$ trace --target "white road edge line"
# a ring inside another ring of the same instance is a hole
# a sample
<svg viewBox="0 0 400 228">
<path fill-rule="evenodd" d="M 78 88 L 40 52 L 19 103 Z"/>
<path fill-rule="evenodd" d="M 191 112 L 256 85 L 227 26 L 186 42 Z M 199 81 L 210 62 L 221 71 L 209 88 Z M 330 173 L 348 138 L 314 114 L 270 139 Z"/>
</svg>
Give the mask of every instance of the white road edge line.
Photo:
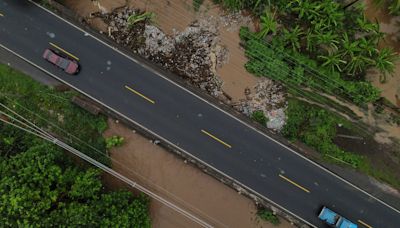
<svg viewBox="0 0 400 228">
<path fill-rule="evenodd" d="M 100 104 L 101 104 L 122 117 L 131 122 L 135 124 L 145 130 L 179 150 L 183 152 L 190 157 L 192 157 L 201 162 L 208 165 L 212 169 L 216 172 L 226 177 L 231 179 L 250 190 L 257 194 L 261 198 L 268 201 L 287 213 L 291 215 L 305 223 L 315 228 L 318 227 L 310 223 L 299 216 L 270 199 L 262 195 L 256 191 L 217 169 L 200 159 L 183 149 L 161 136 L 147 128 L 135 121 L 114 109 L 100 101 L 88 94 L 72 85 L 60 78 L 43 68 L 8 48 L 4 46 L 4 45 L 0 43 L 0 47 L 12 53 L 30 64 L 35 67 L 46 73 L 56 79 L 69 86 L 75 90 L 81 93 L 95 101 Z"/>
<path fill-rule="evenodd" d="M 42 9 L 55 16 L 66 23 L 88 35 L 99 42 L 108 47 L 112 49 L 134 62 L 151 71 L 162 78 L 168 81 L 174 85 L 180 88 L 199 99 L 217 109 L 246 126 L 283 147 L 314 165 L 320 168 L 329 174 L 334 176 L 345 183 L 356 189 L 360 191 L 391 209 L 395 211 L 400 214 L 400 210 L 393 207 L 381 200 L 362 189 L 358 187 L 336 174 L 315 162 L 300 154 L 285 145 L 274 139 L 250 125 L 246 123 L 229 113 L 210 102 L 192 92 L 176 83 L 170 79 L 162 75 L 158 72 L 153 69 L 146 66 L 142 64 L 132 57 L 127 55 L 116 48 L 108 44 L 86 31 L 66 20 L 60 16 L 47 9 L 43 7 L 37 3 L 30 0 L 28 1 L 32 3 Z"/>
</svg>

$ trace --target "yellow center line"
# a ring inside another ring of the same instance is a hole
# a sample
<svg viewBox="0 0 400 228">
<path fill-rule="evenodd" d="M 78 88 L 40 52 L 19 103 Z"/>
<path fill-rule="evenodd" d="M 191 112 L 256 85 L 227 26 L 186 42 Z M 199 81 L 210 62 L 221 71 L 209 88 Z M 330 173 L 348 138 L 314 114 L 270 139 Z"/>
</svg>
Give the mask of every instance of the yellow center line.
<svg viewBox="0 0 400 228">
<path fill-rule="evenodd" d="M 133 89 L 126 85 L 125 84 L 125 88 L 132 92 L 148 101 L 153 104 L 155 104 L 155 101 L 149 98 L 137 91 Z"/>
<path fill-rule="evenodd" d="M 4 16 L 1 12 L 0 15 L 1 17 L 5 17 Z"/>
<path fill-rule="evenodd" d="M 69 52 L 56 45 L 55 44 L 50 42 L 49 44 L 54 47 L 70 56 L 71 57 L 77 60 L 78 62 L 79 60 L 80 59 Z"/>
<path fill-rule="evenodd" d="M 232 148 L 232 146 L 223 141 L 210 133 L 204 130 L 201 130 L 201 132 L 207 135 L 220 143 L 229 148 Z"/>
<path fill-rule="evenodd" d="M 368 228 L 372 228 L 373 227 L 364 222 L 360 220 L 358 220 L 359 223 Z"/>
<path fill-rule="evenodd" d="M 280 174 L 279 173 L 279 177 L 280 177 L 290 183 L 294 185 L 304 191 L 308 193 L 309 193 L 311 192 L 307 189 L 298 184 L 286 177 Z"/>
</svg>

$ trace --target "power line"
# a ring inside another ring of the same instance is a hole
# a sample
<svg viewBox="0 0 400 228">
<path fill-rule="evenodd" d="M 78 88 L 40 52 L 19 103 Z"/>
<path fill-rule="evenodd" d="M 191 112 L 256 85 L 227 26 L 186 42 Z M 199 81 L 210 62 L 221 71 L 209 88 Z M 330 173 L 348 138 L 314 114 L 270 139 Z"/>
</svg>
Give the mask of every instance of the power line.
<svg viewBox="0 0 400 228">
<path fill-rule="evenodd" d="M 25 111 L 33 115 L 46 122 L 53 127 L 54 127 L 61 132 L 69 136 L 69 141 L 73 144 L 73 139 L 77 141 L 79 145 L 87 147 L 92 150 L 96 153 L 105 157 L 111 160 L 112 162 L 117 164 L 129 172 L 140 178 L 148 184 L 166 194 L 173 199 L 186 207 L 187 207 L 196 212 L 220 225 L 222 227 L 227 227 L 223 223 L 215 218 L 211 217 L 199 209 L 194 207 L 172 193 L 151 181 L 139 173 L 128 167 L 122 163 L 108 155 L 103 150 L 103 152 L 93 146 L 82 140 L 78 137 L 66 131 L 60 127 L 56 124 L 34 112 L 26 107 L 20 104 L 16 101 L 6 96 L 3 96 L 17 106 L 21 108 Z M 0 103 L 1 107 L 3 105 Z M 8 109 L 11 109 L 6 106 Z"/>
<path fill-rule="evenodd" d="M 277 48 L 272 47 L 272 45 L 267 42 L 264 42 L 256 38 L 255 42 L 262 45 L 268 45 L 268 47 L 272 50 L 281 54 L 285 55 L 286 59 L 284 60 L 291 63 L 291 64 L 303 66 L 305 71 L 306 71 L 312 75 L 317 79 L 323 81 L 328 84 L 333 82 L 332 88 L 339 90 L 350 98 L 352 97 L 352 95 L 342 88 L 340 84 L 339 85 L 337 81 L 331 79 L 331 78 L 326 76 L 322 76 L 323 74 L 318 70 L 308 65 L 299 63 L 298 60 L 289 55 L 281 50 L 275 49 Z M 180 14 L 180 16 L 184 17 L 184 18 L 192 20 L 193 19 L 189 17 L 181 12 L 178 8 L 183 8 L 175 2 L 171 2 L 170 5 L 175 5 L 171 7 L 175 9 L 174 13 L 175 12 L 176 12 Z M 264 56 L 265 56 L 265 53 L 261 53 L 258 49 L 254 51 L 256 52 Z M 169 15 L 162 11 L 158 13 L 164 15 L 168 17 Z M 339 99 L 343 99 L 342 97 L 338 97 L 330 92 L 328 92 L 332 95 L 338 98 Z M 233 41 L 228 39 L 224 41 L 226 41 L 232 43 L 236 45 Z M 327 90 L 320 86 L 319 90 L 320 89 L 323 91 Z M 254 38 L 254 35 L 252 35 L 252 38 Z M 303 77 L 303 78 L 308 79 L 308 78 Z M 348 101 L 350 100 L 346 99 L 344 99 Z M 173 7 L 176 6 L 178 7 Z M 219 6 L 215 7 L 216 8 Z"/>
<path fill-rule="evenodd" d="M 153 192 L 126 177 L 112 169 L 90 157 L 72 147 L 60 140 L 53 136 L 48 137 L 50 134 L 42 130 L 34 132 L 25 128 L 12 123 L 0 117 L 1 122 L 8 124 L 26 132 L 34 135 L 61 147 L 93 165 L 99 168 L 118 179 L 135 188 L 145 193 L 163 204 L 168 207 L 176 211 L 181 214 L 200 225 L 204 227 L 213 227 L 213 226 L 202 220 L 176 205 L 172 203 Z M 26 120 L 29 125 L 34 129 L 39 129 L 41 128 L 28 120 Z M 20 121 L 10 115 L 6 116 L 18 122 Z M 5 112 L 0 112 L 2 114 Z"/>
</svg>

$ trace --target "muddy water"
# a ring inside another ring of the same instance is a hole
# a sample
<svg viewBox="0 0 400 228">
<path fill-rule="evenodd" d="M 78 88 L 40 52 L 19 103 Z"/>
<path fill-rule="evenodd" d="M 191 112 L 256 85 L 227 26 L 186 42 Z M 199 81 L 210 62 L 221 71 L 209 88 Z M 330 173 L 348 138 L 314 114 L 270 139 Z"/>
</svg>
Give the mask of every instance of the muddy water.
<svg viewBox="0 0 400 228">
<path fill-rule="evenodd" d="M 400 27 L 400 17 L 393 17 L 388 15 L 388 13 L 383 10 L 379 9 L 372 4 L 373 0 L 365 0 L 366 8 L 366 12 L 365 10 L 366 17 L 373 21 L 377 20 L 379 22 L 381 31 L 387 34 L 384 40 L 381 41 L 379 47 L 392 47 L 396 51 L 400 53 L 400 43 L 398 39 Z M 396 95 L 400 97 L 400 60 L 396 64 L 395 71 L 393 76 L 387 76 L 387 83 L 380 83 L 379 78 L 379 74 L 377 71 L 373 70 L 368 74 L 368 78 L 372 81 L 373 85 L 381 89 L 382 91 L 382 96 L 386 97 L 390 101 L 394 104 L 399 105 L 400 108 L 400 102 L 396 99 Z"/>
<path fill-rule="evenodd" d="M 105 136 L 118 135 L 124 136 L 125 140 L 124 146 L 111 150 L 111 156 L 114 160 L 112 166 L 117 171 L 121 173 L 174 202 L 217 227 L 277 227 L 267 223 L 259 220 L 255 214 L 256 209 L 252 201 L 240 195 L 235 191 L 190 165 L 186 164 L 180 159 L 160 147 L 153 144 L 146 139 L 139 135 L 134 133 L 122 125 L 109 120 L 109 129 L 105 132 Z M 171 228 L 198 227 L 196 224 L 156 201 L 151 200 L 151 211 L 154 228 Z M 112 178 L 107 178 L 107 182 L 117 185 Z M 293 227 L 285 222 L 278 227 Z"/>
</svg>

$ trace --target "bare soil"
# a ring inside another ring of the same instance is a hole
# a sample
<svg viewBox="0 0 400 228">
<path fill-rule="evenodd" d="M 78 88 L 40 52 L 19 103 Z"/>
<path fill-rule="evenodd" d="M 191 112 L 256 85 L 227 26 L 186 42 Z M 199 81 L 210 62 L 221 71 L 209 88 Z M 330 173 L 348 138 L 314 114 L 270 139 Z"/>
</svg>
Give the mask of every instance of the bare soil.
<svg viewBox="0 0 400 228">
<path fill-rule="evenodd" d="M 225 93 L 229 97 L 235 102 L 245 98 L 244 92 L 246 88 L 252 89 L 256 84 L 259 79 L 252 75 L 245 70 L 244 65 L 247 60 L 244 54 L 244 50 L 239 46 L 240 40 L 238 33 L 240 26 L 252 26 L 251 19 L 241 20 L 241 15 L 237 15 L 237 20 L 226 20 L 226 18 L 221 17 L 222 13 L 218 7 L 209 0 L 204 1 L 199 11 L 195 13 L 191 0 L 119 0 L 115 1 L 103 0 L 93 2 L 89 0 L 65 0 L 65 5 L 72 9 L 81 16 L 87 19 L 92 26 L 101 31 L 107 32 L 107 25 L 98 18 L 90 18 L 91 15 L 97 12 L 104 12 L 111 13 L 115 8 L 120 8 L 126 5 L 144 11 L 154 12 L 156 16 L 156 24 L 164 33 L 172 35 L 184 31 L 195 19 L 207 19 L 216 21 L 218 24 L 219 37 L 221 45 L 225 46 L 229 51 L 229 61 L 218 68 L 216 72 L 223 82 L 222 88 Z"/>
<path fill-rule="evenodd" d="M 120 147 L 115 148 L 110 151 L 113 169 L 182 207 L 217 227 L 293 227 L 285 221 L 281 219 L 281 225 L 275 226 L 269 223 L 260 220 L 256 214 L 256 208 L 253 202 L 249 199 L 242 196 L 232 189 L 206 174 L 191 165 L 187 164 L 181 159 L 153 143 L 113 120 L 109 120 L 109 129 L 105 132 L 104 136 L 109 137 L 113 135 L 119 135 L 125 138 L 125 143 Z M 151 200 L 151 209 L 152 223 L 153 227 L 168 228 L 199 227 L 196 224 L 169 208 L 154 200 Z M 123 186 L 122 184 L 111 177 L 106 177 L 103 179 L 110 185 L 114 187 Z"/>
</svg>

